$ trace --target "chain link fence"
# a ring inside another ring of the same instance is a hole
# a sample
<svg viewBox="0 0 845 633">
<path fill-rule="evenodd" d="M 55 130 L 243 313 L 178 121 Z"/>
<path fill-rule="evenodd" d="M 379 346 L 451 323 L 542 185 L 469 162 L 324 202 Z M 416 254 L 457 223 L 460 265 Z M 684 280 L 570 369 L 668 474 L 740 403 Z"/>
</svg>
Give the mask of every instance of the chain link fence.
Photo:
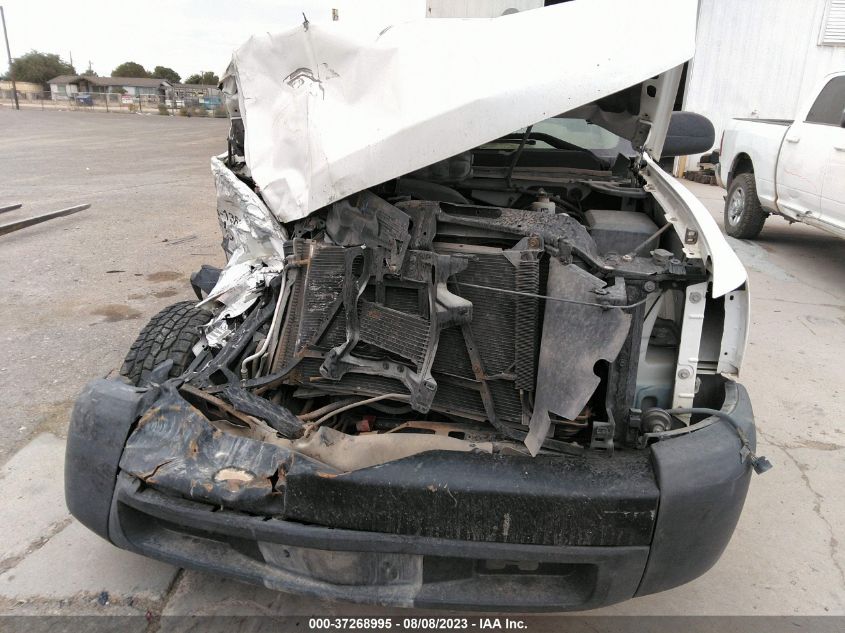
<svg viewBox="0 0 845 633">
<path fill-rule="evenodd" d="M 37 92 L 18 92 L 18 101 L 21 108 L 48 110 L 70 110 L 96 112 L 145 113 L 168 115 L 207 117 L 226 117 L 227 113 L 224 105 L 219 97 L 170 97 L 154 94 L 144 94 L 138 95 L 114 93 L 76 93 L 69 96 L 53 94 L 49 91 Z M 11 90 L 0 90 L 0 106 L 14 108 L 14 97 Z"/>
</svg>

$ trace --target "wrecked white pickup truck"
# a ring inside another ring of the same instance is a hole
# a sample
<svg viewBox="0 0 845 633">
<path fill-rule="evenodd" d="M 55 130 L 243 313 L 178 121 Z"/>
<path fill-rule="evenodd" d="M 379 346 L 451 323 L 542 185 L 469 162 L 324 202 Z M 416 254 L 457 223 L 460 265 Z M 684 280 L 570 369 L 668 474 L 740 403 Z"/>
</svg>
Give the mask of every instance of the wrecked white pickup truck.
<svg viewBox="0 0 845 633">
<path fill-rule="evenodd" d="M 703 206 L 656 165 L 661 156 L 704 151 L 713 143 L 713 127 L 696 115 L 671 112 L 683 62 L 693 56 L 695 1 L 653 1 L 647 12 L 640 3 L 592 0 L 487 20 L 426 20 L 373 30 L 307 23 L 284 34 L 256 36 L 237 51 L 223 82 L 231 116 L 229 152 L 211 160 L 228 263 L 222 271 L 205 266 L 192 279 L 201 303 L 180 303 L 156 315 L 129 351 L 120 380 L 96 380 L 86 387 L 73 410 L 66 460 L 66 498 L 74 516 L 117 546 L 186 567 L 205 569 L 280 590 L 370 603 L 525 611 L 585 609 L 667 589 L 695 578 L 715 563 L 734 530 L 753 470 L 764 471 L 769 463 L 755 455 L 754 420 L 746 391 L 735 381 L 742 359 L 749 315 L 745 272 Z M 631 39 L 630 34 L 654 31 L 654 15 L 666 21 L 659 37 Z"/>
</svg>

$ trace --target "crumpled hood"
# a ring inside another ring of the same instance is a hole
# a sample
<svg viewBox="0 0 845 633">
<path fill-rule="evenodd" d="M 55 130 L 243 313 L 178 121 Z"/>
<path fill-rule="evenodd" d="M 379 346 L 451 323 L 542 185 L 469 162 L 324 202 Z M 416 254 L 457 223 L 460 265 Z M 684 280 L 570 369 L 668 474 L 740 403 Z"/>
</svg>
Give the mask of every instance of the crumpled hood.
<svg viewBox="0 0 845 633">
<path fill-rule="evenodd" d="M 284 33 L 256 35 L 235 52 L 223 82 L 229 95 L 236 93 L 245 129 L 245 162 L 265 202 L 281 222 L 295 221 L 338 199 L 460 153 L 547 118 L 584 106 L 655 76 L 690 59 L 694 51 L 696 0 L 576 0 L 559 5 L 490 19 L 425 19 L 401 24 L 366 27 L 341 23 L 305 23 Z M 641 114 L 629 113 L 635 121 Z"/>
</svg>

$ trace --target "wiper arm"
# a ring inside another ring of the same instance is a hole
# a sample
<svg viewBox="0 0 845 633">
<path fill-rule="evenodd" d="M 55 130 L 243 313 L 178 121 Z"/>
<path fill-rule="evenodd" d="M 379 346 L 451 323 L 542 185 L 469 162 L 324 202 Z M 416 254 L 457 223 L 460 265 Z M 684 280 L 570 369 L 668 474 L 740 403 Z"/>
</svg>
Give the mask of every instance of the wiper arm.
<svg viewBox="0 0 845 633">
<path fill-rule="evenodd" d="M 533 126 L 528 126 L 522 136 L 520 143 L 511 160 L 506 177 L 506 183 L 509 188 L 512 187 L 512 174 L 520 158 L 531 132 Z"/>
<path fill-rule="evenodd" d="M 549 134 L 541 132 L 531 132 L 533 126 L 529 126 L 521 136 L 513 135 L 507 135 L 491 143 L 512 141 L 520 137 L 520 143 L 514 155 L 508 174 L 508 182 L 524 148 L 529 139 L 536 140 L 546 143 L 555 149 L 582 152 L 588 154 L 596 159 L 603 165 L 609 165 L 608 161 L 594 153 L 591 149 L 584 148 Z"/>
</svg>

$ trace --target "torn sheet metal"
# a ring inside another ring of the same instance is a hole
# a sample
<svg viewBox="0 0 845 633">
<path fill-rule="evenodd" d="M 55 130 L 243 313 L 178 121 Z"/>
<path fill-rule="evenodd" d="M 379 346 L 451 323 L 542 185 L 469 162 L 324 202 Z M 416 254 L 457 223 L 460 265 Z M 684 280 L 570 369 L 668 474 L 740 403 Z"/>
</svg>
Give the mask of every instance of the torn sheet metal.
<svg viewBox="0 0 845 633">
<path fill-rule="evenodd" d="M 217 302 L 225 306 L 206 327 L 205 334 L 206 343 L 213 348 L 219 348 L 232 332 L 226 320 L 243 314 L 259 297 L 273 278 L 282 272 L 284 265 L 284 244 L 287 239 L 287 233 L 257 194 L 253 191 L 222 163 L 220 157 L 212 157 L 211 166 L 217 192 L 218 217 L 223 238 L 222 245 L 228 260 L 213 289 L 199 305 Z"/>
<path fill-rule="evenodd" d="M 575 420 L 599 385 L 600 379 L 593 368 L 599 360 L 613 361 L 618 354 L 630 329 L 631 315 L 618 308 L 608 308 L 553 301 L 546 301 L 534 407 L 525 444 L 534 456 L 538 453 L 550 427 L 550 412 L 568 420 Z M 596 303 L 599 296 L 593 291 L 604 287 L 602 281 L 574 265 L 564 265 L 553 258 L 550 262 L 547 294 L 552 297 L 563 297 L 583 302 Z"/>
<path fill-rule="evenodd" d="M 238 263 L 263 257 L 273 257 L 282 252 L 282 245 L 287 239 L 286 232 L 258 195 L 234 174 L 222 161 L 222 157 L 211 157 L 211 169 L 216 187 L 218 219 L 223 237 L 223 248 L 229 262 Z"/>
<path fill-rule="evenodd" d="M 651 0 L 634 3 L 623 0 L 595 0 L 567 3 L 491 19 L 424 19 L 400 24 L 367 26 L 341 22 L 307 24 L 282 33 L 256 35 L 235 52 L 223 83 L 230 92 L 235 84 L 245 131 L 246 164 L 267 205 L 281 222 L 293 221 L 346 196 L 458 154 L 539 121 L 592 102 L 656 76 L 689 60 L 694 52 L 696 5 L 695 0 Z M 675 96 L 659 94 L 657 100 Z"/>
<path fill-rule="evenodd" d="M 214 302 L 224 304 L 224 308 L 218 311 L 204 329 L 205 344 L 216 349 L 221 347 L 234 331 L 228 320 L 244 313 L 252 306 L 265 291 L 272 280 L 284 271 L 284 260 L 282 256 L 265 260 L 261 259 L 234 263 L 232 259 L 221 272 L 219 280 L 209 295 L 196 305 L 201 306 Z M 285 309 L 281 301 L 278 309 Z"/>
<path fill-rule="evenodd" d="M 216 301 L 228 307 L 217 315 L 217 319 L 237 317 L 247 310 L 265 290 L 272 279 L 282 272 L 284 265 L 284 260 L 281 256 L 267 259 L 259 259 L 236 263 L 231 260 L 222 271 L 217 283 L 207 297 L 197 305 L 201 306 Z"/>
</svg>

